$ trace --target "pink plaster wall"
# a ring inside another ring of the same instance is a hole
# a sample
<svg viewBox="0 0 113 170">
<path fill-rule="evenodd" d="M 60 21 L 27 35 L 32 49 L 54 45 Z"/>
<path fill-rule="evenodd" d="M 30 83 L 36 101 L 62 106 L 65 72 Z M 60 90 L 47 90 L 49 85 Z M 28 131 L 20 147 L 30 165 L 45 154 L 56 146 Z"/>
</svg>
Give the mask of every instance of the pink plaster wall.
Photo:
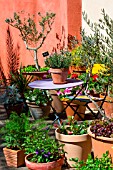
<svg viewBox="0 0 113 170">
<path fill-rule="evenodd" d="M 5 21 L 6 18 L 12 17 L 14 12 L 18 12 L 22 10 L 26 12 L 31 14 L 35 14 L 39 11 L 43 13 L 48 12 L 52 12 L 56 13 L 56 16 L 55 21 L 52 27 L 52 30 L 48 36 L 44 44 L 41 49 L 40 48 L 38 52 L 39 60 L 39 64 L 44 67 L 44 59 L 42 55 L 42 52 L 49 51 L 49 53 L 51 53 L 53 49 L 58 49 L 63 46 L 67 46 L 68 42 L 67 39 L 68 35 L 75 35 L 79 38 L 80 38 L 80 34 L 81 18 L 81 0 L 29 0 L 0 0 L 0 9 L 1 13 L 0 18 L 0 57 L 6 76 L 7 74 L 7 54 L 8 56 L 7 47 L 7 42 L 6 44 L 7 38 L 7 33 L 8 25 Z M 14 52 L 16 49 L 20 59 L 20 64 L 21 62 L 23 66 L 24 65 L 34 64 L 33 57 L 33 53 L 26 50 L 24 43 L 19 35 L 19 31 L 14 28 L 10 26 L 9 28 L 13 42 L 14 48 Z M 17 51 L 17 47 L 18 45 L 19 49 Z"/>
</svg>

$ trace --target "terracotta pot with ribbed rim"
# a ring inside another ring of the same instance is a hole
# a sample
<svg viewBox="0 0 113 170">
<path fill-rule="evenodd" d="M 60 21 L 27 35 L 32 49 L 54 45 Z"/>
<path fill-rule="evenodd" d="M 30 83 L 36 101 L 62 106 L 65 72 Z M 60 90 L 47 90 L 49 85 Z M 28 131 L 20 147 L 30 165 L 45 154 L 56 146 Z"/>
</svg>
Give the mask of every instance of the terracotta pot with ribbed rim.
<svg viewBox="0 0 113 170">
<path fill-rule="evenodd" d="M 7 166 L 12 167 L 16 167 L 16 168 L 21 166 L 25 164 L 25 151 L 21 150 L 14 150 L 6 148 L 3 148 L 3 152 L 6 160 Z"/>
<path fill-rule="evenodd" d="M 32 157 L 33 154 L 30 154 L 26 156 L 25 159 L 26 166 L 27 166 L 29 170 L 61 170 L 61 168 L 64 163 L 64 156 L 59 159 L 59 160 L 51 162 L 43 163 L 37 163 L 31 162 L 27 159 L 31 157 Z"/>
<path fill-rule="evenodd" d="M 64 68 L 58 69 L 50 68 L 50 71 L 52 78 L 54 84 L 63 84 L 67 83 L 67 77 L 69 69 L 68 68 Z"/>
<path fill-rule="evenodd" d="M 88 134 L 80 135 L 67 135 L 61 134 L 59 129 L 58 127 L 55 131 L 55 136 L 58 141 L 62 144 L 66 144 L 64 146 L 64 151 L 66 152 L 65 156 L 67 160 L 67 163 L 69 167 L 73 167 L 71 166 L 75 163 L 74 162 L 69 160 L 71 158 L 76 158 L 76 157 L 80 160 L 78 161 L 83 160 L 87 161 L 86 160 L 88 156 L 89 153 L 90 155 L 92 148 L 91 142 L 91 138 Z"/>
<path fill-rule="evenodd" d="M 104 152 L 105 153 L 107 151 L 109 151 L 110 156 L 111 154 L 112 161 L 113 163 L 113 138 L 103 137 L 99 136 L 101 137 L 97 136 L 95 138 L 95 134 L 94 134 L 90 131 L 90 127 L 89 126 L 88 131 L 89 136 L 91 136 L 92 145 L 92 149 L 94 153 L 94 157 L 98 157 L 101 158 Z"/>
<path fill-rule="evenodd" d="M 69 70 L 71 74 L 76 73 L 79 75 L 83 73 L 86 73 L 86 67 L 84 66 L 73 66 L 75 65 L 71 66 L 70 65 Z"/>
</svg>

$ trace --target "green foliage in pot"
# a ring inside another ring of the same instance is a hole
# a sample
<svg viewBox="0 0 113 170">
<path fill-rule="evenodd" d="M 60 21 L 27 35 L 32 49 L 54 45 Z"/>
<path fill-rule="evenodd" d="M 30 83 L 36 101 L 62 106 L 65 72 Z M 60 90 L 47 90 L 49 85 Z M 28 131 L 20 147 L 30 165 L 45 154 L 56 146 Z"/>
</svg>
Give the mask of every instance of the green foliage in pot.
<svg viewBox="0 0 113 170">
<path fill-rule="evenodd" d="M 23 100 L 19 92 L 19 91 L 15 85 L 14 84 L 11 86 L 7 86 L 5 91 L 0 97 L 0 103 L 7 104 L 13 105 L 12 106 L 16 104 L 24 102 L 23 101 Z"/>
<path fill-rule="evenodd" d="M 59 144 L 54 138 L 50 137 L 49 133 L 50 127 L 48 131 L 47 124 L 43 119 L 41 119 L 37 121 L 38 125 L 38 129 L 37 126 L 29 131 L 28 130 L 29 135 L 26 138 L 23 145 L 25 149 L 27 155 L 28 154 L 33 154 L 32 158 L 30 158 L 31 163 L 32 162 L 41 163 L 45 163 L 54 161 L 59 159 L 64 154 L 63 145 Z"/>
<path fill-rule="evenodd" d="M 60 51 L 60 53 L 56 53 L 58 52 L 52 54 L 52 55 L 49 56 L 51 57 L 46 58 L 45 63 L 47 67 L 54 68 L 69 68 L 69 67 L 71 63 L 71 58 L 72 60 L 71 55 L 72 54 L 68 51 Z"/>
<path fill-rule="evenodd" d="M 73 167 L 77 169 L 75 170 L 112 170 L 113 168 L 112 160 L 110 156 L 109 157 L 109 153 L 107 150 L 106 153 L 103 154 L 101 158 L 95 157 L 97 158 L 93 158 L 92 155 L 89 155 L 86 161 L 79 161 L 78 158 L 71 158 L 70 160 L 75 162 L 75 164 L 73 164 Z"/>
<path fill-rule="evenodd" d="M 90 126 L 90 130 L 95 136 L 96 138 L 96 136 L 103 137 L 113 138 L 113 119 L 108 119 L 110 120 L 96 120 L 92 121 Z"/>
<path fill-rule="evenodd" d="M 75 121 L 73 115 L 67 122 L 63 122 L 61 126 L 59 128 L 59 132 L 66 135 L 80 135 L 87 134 L 87 128 L 89 127 L 90 123 L 90 122 L 86 120 L 87 121 L 83 121 L 79 122 L 76 120 Z"/>
<path fill-rule="evenodd" d="M 23 149 L 23 146 L 22 145 L 24 142 L 25 137 L 27 133 L 26 132 L 30 127 L 30 122 L 28 118 L 25 114 L 26 113 L 22 113 L 21 116 L 18 116 L 14 111 L 10 116 L 10 117 L 7 121 L 6 119 L 5 126 L 3 128 L 2 127 L 0 131 L 2 134 L 2 139 L 4 139 L 4 146 L 11 149 L 15 150 L 19 149 Z"/>
<path fill-rule="evenodd" d="M 47 102 L 51 102 L 52 99 L 51 98 L 48 92 L 48 97 L 46 97 L 43 90 L 37 89 L 32 89 L 34 90 L 29 89 L 28 91 L 24 93 L 24 94 L 26 101 L 30 102 L 34 102 L 38 105 L 41 106 L 45 106 L 49 103 Z"/>
<path fill-rule="evenodd" d="M 37 70 L 36 66 L 34 65 L 27 65 L 29 66 L 25 66 L 20 70 L 23 72 L 36 72 Z M 49 67 L 42 67 L 42 69 L 41 67 L 39 71 L 41 72 L 50 70 L 49 69 Z"/>
<path fill-rule="evenodd" d="M 52 24 L 54 23 L 55 15 L 55 13 L 51 13 L 47 12 L 46 13 L 45 15 L 42 15 L 39 11 L 37 16 L 33 15 L 31 15 L 28 13 L 26 17 L 26 13 L 23 11 L 19 12 L 14 12 L 14 14 L 13 18 L 8 18 L 5 20 L 6 22 L 7 23 L 13 27 L 19 30 L 20 34 L 20 36 L 24 42 L 27 50 L 33 50 L 34 52 L 34 59 L 35 65 L 38 71 L 39 71 L 40 67 L 38 61 L 37 53 L 38 49 L 42 47 L 47 36 L 50 32 L 52 28 Z M 38 19 L 38 29 L 37 27 L 37 23 L 35 23 L 35 17 L 39 18 Z"/>
</svg>

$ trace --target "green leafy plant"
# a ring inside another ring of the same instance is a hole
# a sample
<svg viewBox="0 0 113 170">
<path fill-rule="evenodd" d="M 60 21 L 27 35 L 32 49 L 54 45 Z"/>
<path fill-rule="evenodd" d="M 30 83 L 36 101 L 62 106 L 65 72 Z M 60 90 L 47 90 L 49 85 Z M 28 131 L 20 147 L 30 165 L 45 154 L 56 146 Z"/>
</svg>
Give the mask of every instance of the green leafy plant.
<svg viewBox="0 0 113 170">
<path fill-rule="evenodd" d="M 59 53 L 52 53 L 54 54 L 50 55 L 50 57 L 48 57 L 45 61 L 46 66 L 52 68 L 69 68 L 69 67 L 71 63 L 71 53 L 67 51 L 62 51 Z"/>
<path fill-rule="evenodd" d="M 13 27 L 19 30 L 20 34 L 21 37 L 25 44 L 26 48 L 26 49 L 35 51 L 34 52 L 34 59 L 35 65 L 38 71 L 39 71 L 40 67 L 38 62 L 37 51 L 41 48 L 44 43 L 45 40 L 47 36 L 50 32 L 52 28 L 52 24 L 54 23 L 55 15 L 55 13 L 52 13 L 46 12 L 46 14 L 45 16 L 38 12 L 38 17 L 40 18 L 38 23 L 39 25 L 38 29 L 37 26 L 37 24 L 35 22 L 35 15 L 31 16 L 30 14 L 26 14 L 29 15 L 26 17 L 22 17 L 22 15 L 25 15 L 25 13 L 26 12 L 22 11 L 18 13 L 14 12 L 14 14 L 13 18 L 8 18 L 5 20 L 6 22 L 7 23 Z"/>
<path fill-rule="evenodd" d="M 106 153 L 103 154 L 101 158 L 95 157 L 97 158 L 93 158 L 92 155 L 89 155 L 86 161 L 79 161 L 78 158 L 70 158 L 70 160 L 75 162 L 75 164 L 73 164 L 73 167 L 77 169 L 75 170 L 112 170 L 113 168 L 112 160 L 110 156 L 109 157 L 109 153 L 107 150 Z"/>
<path fill-rule="evenodd" d="M 25 66 L 20 70 L 23 72 L 32 72 L 37 71 L 36 66 L 34 65 L 27 65 L 29 66 Z M 45 71 L 48 71 L 49 69 L 49 67 L 41 67 L 39 71 L 41 72 Z"/>
<path fill-rule="evenodd" d="M 67 135 L 78 135 L 87 134 L 87 128 L 89 127 L 90 123 L 89 121 L 84 121 L 78 122 L 76 119 L 75 121 L 73 116 L 71 117 L 70 118 L 67 122 L 65 122 L 59 127 L 60 133 Z"/>
<path fill-rule="evenodd" d="M 26 154 L 30 154 L 31 152 L 33 155 L 31 159 L 30 157 L 30 161 L 38 163 L 42 163 L 51 162 L 59 159 L 59 157 L 60 159 L 63 153 L 64 155 L 63 146 L 64 145 L 59 144 L 54 138 L 50 137 L 49 132 L 50 128 L 48 131 L 47 127 L 47 123 L 42 119 L 41 119 L 37 122 L 38 124 L 38 128 L 36 127 L 28 132 L 29 134 L 26 138 L 23 145 L 25 149 L 26 153 Z"/>
<path fill-rule="evenodd" d="M 44 91 L 43 91 L 39 89 L 32 89 L 34 90 L 29 90 L 26 92 L 24 94 L 26 101 L 31 102 L 35 102 L 37 105 L 42 106 L 46 106 L 48 103 L 49 102 L 51 101 L 51 98 L 49 94 L 48 93 L 48 98 L 45 97 Z"/>
<path fill-rule="evenodd" d="M 2 137 L 4 140 L 4 146 L 6 146 L 8 148 L 15 150 L 19 149 L 23 149 L 23 146 L 22 145 L 24 141 L 24 139 L 27 133 L 25 132 L 29 129 L 30 125 L 30 122 L 28 118 L 25 114 L 26 113 L 22 113 L 21 116 L 18 116 L 14 111 L 10 116 L 10 118 L 5 122 L 5 126 L 2 128 L 1 129 Z"/>
</svg>

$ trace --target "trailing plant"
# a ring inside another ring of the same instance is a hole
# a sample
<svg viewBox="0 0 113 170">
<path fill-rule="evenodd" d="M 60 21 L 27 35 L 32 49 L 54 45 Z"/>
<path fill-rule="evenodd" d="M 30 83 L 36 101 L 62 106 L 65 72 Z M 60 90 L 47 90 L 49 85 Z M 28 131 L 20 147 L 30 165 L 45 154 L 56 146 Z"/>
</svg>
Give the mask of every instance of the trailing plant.
<svg viewBox="0 0 113 170">
<path fill-rule="evenodd" d="M 52 26 L 54 22 L 55 17 L 55 13 L 52 13 L 46 12 L 46 15 L 42 15 L 39 11 L 38 13 L 38 17 L 40 18 L 38 23 L 39 25 L 38 29 L 37 26 L 37 24 L 35 22 L 35 15 L 31 16 L 29 13 L 27 17 L 23 17 L 21 16 L 26 14 L 24 13 L 26 12 L 22 11 L 17 13 L 15 11 L 14 14 L 13 18 L 8 18 L 5 20 L 6 22 L 7 23 L 13 27 L 19 30 L 20 34 L 21 37 L 25 44 L 27 50 L 33 50 L 34 54 L 34 59 L 35 65 L 38 71 L 39 71 L 40 67 L 38 61 L 37 51 L 41 48 L 44 43 L 45 40 L 47 36 L 50 32 L 52 28 Z"/>
<path fill-rule="evenodd" d="M 47 67 L 52 68 L 69 68 L 69 67 L 71 63 L 71 53 L 68 51 L 60 51 L 60 53 L 54 53 L 51 55 L 49 56 L 51 57 L 46 58 L 45 63 Z"/>
<path fill-rule="evenodd" d="M 84 121 L 78 122 L 76 119 L 75 121 L 73 116 L 71 117 L 70 118 L 67 122 L 63 122 L 61 126 L 59 128 L 59 132 L 66 135 L 80 135 L 87 134 L 87 128 L 89 127 L 90 123 L 89 121 Z"/>
<path fill-rule="evenodd" d="M 51 162 L 59 159 L 64 153 L 63 147 L 64 145 L 59 144 L 54 138 L 50 137 L 49 132 L 50 128 L 48 131 L 47 127 L 47 123 L 42 119 L 41 119 L 37 121 L 38 125 L 38 129 L 36 126 L 35 128 L 28 131 L 28 134 L 25 140 L 23 145 L 25 149 L 27 155 L 28 154 L 33 154 L 32 158 L 30 158 L 31 163 L 32 162 L 41 163 Z"/>
<path fill-rule="evenodd" d="M 93 158 L 91 154 L 89 154 L 87 160 L 85 161 L 79 161 L 78 158 L 70 158 L 70 160 L 75 162 L 75 164 L 73 164 L 73 167 L 77 169 L 75 170 L 112 170 L 113 168 L 112 160 L 110 156 L 109 157 L 109 153 L 107 150 L 105 154 L 104 152 L 101 158 L 95 157 L 97 158 Z"/>
</svg>

